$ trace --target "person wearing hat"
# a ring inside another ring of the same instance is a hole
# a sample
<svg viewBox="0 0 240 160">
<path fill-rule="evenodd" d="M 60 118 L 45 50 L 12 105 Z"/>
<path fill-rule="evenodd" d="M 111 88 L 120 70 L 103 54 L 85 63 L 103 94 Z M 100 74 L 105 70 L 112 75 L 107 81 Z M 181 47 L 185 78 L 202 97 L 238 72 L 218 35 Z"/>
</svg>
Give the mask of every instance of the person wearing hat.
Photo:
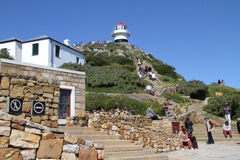
<svg viewBox="0 0 240 160">
<path fill-rule="evenodd" d="M 206 123 L 205 122 L 207 132 L 208 138 L 207 144 L 214 144 L 214 141 L 212 135 L 212 134 L 213 129 L 214 131 L 213 124 L 210 119 L 209 117 L 205 117 Z"/>
</svg>

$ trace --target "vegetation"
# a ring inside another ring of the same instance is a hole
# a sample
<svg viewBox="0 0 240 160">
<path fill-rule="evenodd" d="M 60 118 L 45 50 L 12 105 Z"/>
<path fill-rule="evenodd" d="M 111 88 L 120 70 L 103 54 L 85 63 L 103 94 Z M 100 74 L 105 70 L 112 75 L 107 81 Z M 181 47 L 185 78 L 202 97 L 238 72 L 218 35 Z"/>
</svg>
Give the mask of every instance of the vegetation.
<svg viewBox="0 0 240 160">
<path fill-rule="evenodd" d="M 93 66 L 87 68 L 87 72 L 86 85 L 90 88 L 95 88 L 118 88 L 125 91 L 125 93 L 136 92 L 136 91 L 141 90 L 146 87 L 147 82 L 141 79 L 136 75 L 134 75 L 128 70 L 123 68 L 117 67 L 106 66 L 100 67 L 93 67 Z"/>
<path fill-rule="evenodd" d="M 204 100 L 208 95 L 208 86 L 201 81 L 195 80 L 191 80 L 193 81 L 185 82 L 184 81 L 179 84 L 177 92 L 184 95 L 189 96 L 191 96 L 189 97 L 195 99 Z"/>
<path fill-rule="evenodd" d="M 122 96 L 114 96 L 116 97 L 109 96 L 102 94 L 93 93 L 90 93 L 86 94 L 86 109 L 87 111 L 91 111 L 101 109 L 107 111 L 109 111 L 116 108 L 123 109 L 130 111 L 135 114 L 145 115 L 146 114 L 146 110 L 147 108 L 150 104 L 153 105 L 153 109 L 155 112 L 156 113 L 160 115 L 162 114 L 162 105 L 154 101 L 140 101 L 136 99 L 133 99 Z"/>
<path fill-rule="evenodd" d="M 209 113 L 213 113 L 212 114 L 217 116 L 224 117 L 224 110 L 223 110 L 225 103 L 227 103 L 231 106 L 232 110 L 232 114 L 231 115 L 232 119 L 236 119 L 240 114 L 240 95 L 238 94 L 224 94 L 221 96 L 217 96 L 213 97 L 208 100 L 208 105 L 204 106 L 203 110 Z"/>
<path fill-rule="evenodd" d="M 13 60 L 15 59 L 11 56 L 10 55 L 10 54 L 6 48 L 2 49 L 0 51 L 0 58 L 8 59 Z"/>
</svg>

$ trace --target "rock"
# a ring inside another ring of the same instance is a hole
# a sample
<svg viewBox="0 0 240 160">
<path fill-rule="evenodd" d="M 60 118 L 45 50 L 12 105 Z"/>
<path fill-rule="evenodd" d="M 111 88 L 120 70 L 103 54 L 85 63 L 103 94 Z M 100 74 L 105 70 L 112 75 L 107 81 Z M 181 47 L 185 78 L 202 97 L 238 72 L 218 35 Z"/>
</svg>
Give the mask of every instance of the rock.
<svg viewBox="0 0 240 160">
<path fill-rule="evenodd" d="M 39 147 L 39 142 L 41 138 L 39 135 L 36 135 L 32 133 L 21 131 L 14 129 L 13 128 L 10 136 L 10 145 L 15 147 L 24 148 L 30 148 L 35 149 Z"/>
<path fill-rule="evenodd" d="M 36 157 L 36 150 L 34 149 L 24 149 L 26 150 L 21 150 L 20 153 L 21 153 L 24 160 L 34 160 Z"/>
<path fill-rule="evenodd" d="M 40 146 L 37 152 L 37 158 L 54 159 L 59 159 L 61 156 L 63 145 L 63 140 L 61 139 L 50 139 L 46 140 L 41 140 L 40 142 Z"/>
<path fill-rule="evenodd" d="M 61 160 L 77 160 L 77 158 L 75 154 L 73 153 L 71 153 L 63 152 L 61 158 Z"/>
<path fill-rule="evenodd" d="M 93 149 L 80 149 L 79 156 L 79 160 L 97 160 L 98 156 L 96 155 L 98 154 L 96 149 L 92 148 Z"/>
<path fill-rule="evenodd" d="M 20 151 L 19 149 L 11 148 L 0 148 L 0 160 L 23 160 L 23 158 L 21 154 L 20 155 Z"/>
<path fill-rule="evenodd" d="M 63 146 L 63 152 L 72 153 L 78 154 L 79 152 L 79 146 L 76 144 L 72 145 L 74 144 L 67 144 Z"/>
</svg>

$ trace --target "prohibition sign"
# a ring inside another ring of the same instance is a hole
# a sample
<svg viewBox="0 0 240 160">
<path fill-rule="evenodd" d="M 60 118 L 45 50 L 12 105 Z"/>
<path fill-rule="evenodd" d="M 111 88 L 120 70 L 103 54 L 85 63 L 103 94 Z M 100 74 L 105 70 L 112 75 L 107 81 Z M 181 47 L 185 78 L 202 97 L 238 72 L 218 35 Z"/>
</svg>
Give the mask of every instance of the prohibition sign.
<svg viewBox="0 0 240 160">
<path fill-rule="evenodd" d="M 17 99 L 15 99 L 11 101 L 10 106 L 13 111 L 19 111 L 21 108 L 21 102 Z"/>
<path fill-rule="evenodd" d="M 35 112 L 35 113 L 39 114 L 43 112 L 44 108 L 44 107 L 43 103 L 39 102 L 36 102 L 33 107 L 33 108 Z"/>
</svg>

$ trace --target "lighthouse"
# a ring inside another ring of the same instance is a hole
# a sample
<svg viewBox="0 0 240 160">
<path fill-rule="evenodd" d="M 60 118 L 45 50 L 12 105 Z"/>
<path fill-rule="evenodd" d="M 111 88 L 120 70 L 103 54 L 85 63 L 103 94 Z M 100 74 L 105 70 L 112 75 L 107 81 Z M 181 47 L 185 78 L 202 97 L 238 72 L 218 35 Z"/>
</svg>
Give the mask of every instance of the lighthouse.
<svg viewBox="0 0 240 160">
<path fill-rule="evenodd" d="M 128 33 L 128 29 L 127 25 L 126 25 L 121 22 L 119 24 L 115 25 L 112 33 L 112 37 L 114 38 L 114 42 L 116 43 L 121 42 L 128 42 L 128 38 L 130 35 L 129 31 Z"/>
</svg>

